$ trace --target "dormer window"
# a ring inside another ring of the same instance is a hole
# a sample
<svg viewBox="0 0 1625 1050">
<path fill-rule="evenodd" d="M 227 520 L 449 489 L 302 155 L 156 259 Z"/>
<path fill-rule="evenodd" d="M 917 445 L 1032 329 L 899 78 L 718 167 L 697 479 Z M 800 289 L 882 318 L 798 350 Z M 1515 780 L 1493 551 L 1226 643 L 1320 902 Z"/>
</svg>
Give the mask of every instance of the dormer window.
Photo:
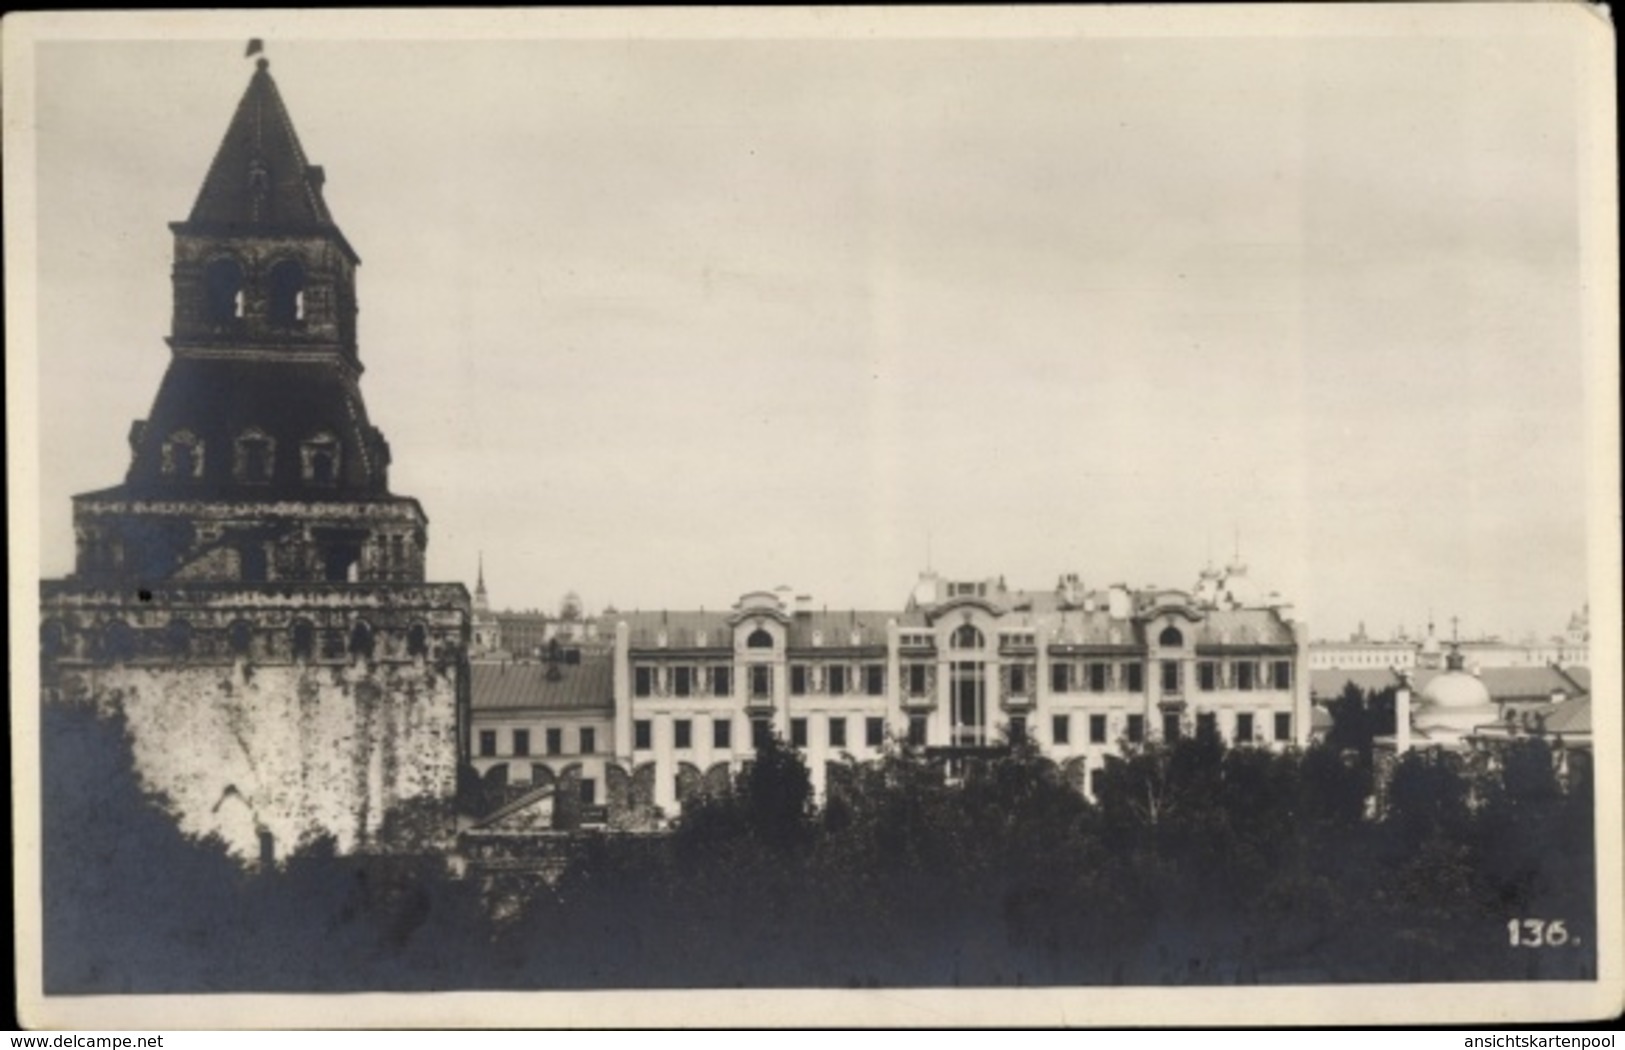
<svg viewBox="0 0 1625 1050">
<path fill-rule="evenodd" d="M 268 434 L 256 427 L 251 427 L 238 436 L 235 446 L 234 475 L 239 482 L 250 483 L 266 483 L 271 480 L 274 464 L 275 441 Z"/>
<path fill-rule="evenodd" d="M 985 647 L 984 637 L 981 631 L 971 624 L 963 624 L 952 633 L 950 640 L 951 649 L 979 649 Z"/>
<path fill-rule="evenodd" d="M 331 433 L 323 431 L 304 442 L 301 451 L 302 476 L 305 481 L 317 485 L 336 485 L 339 476 L 341 447 L 338 441 Z"/>
<path fill-rule="evenodd" d="M 283 260 L 271 268 L 269 275 L 269 321 L 272 326 L 282 328 L 294 328 L 302 325 L 305 319 L 305 271 L 297 261 Z"/>
<path fill-rule="evenodd" d="M 204 442 L 190 431 L 182 429 L 173 433 L 163 445 L 161 469 L 164 476 L 186 480 L 197 480 L 202 478 L 204 469 Z"/>
<path fill-rule="evenodd" d="M 208 263 L 204 274 L 206 318 L 209 324 L 216 327 L 232 326 L 244 317 L 244 276 L 242 267 L 235 259 L 221 258 Z"/>
<path fill-rule="evenodd" d="M 748 636 L 746 644 L 747 648 L 758 649 L 766 648 L 770 650 L 773 646 L 773 637 L 766 629 L 758 628 Z"/>
<path fill-rule="evenodd" d="M 1159 636 L 1159 644 L 1164 647 L 1178 647 L 1183 645 L 1183 637 L 1181 632 L 1176 627 L 1170 626 L 1163 630 Z"/>
</svg>

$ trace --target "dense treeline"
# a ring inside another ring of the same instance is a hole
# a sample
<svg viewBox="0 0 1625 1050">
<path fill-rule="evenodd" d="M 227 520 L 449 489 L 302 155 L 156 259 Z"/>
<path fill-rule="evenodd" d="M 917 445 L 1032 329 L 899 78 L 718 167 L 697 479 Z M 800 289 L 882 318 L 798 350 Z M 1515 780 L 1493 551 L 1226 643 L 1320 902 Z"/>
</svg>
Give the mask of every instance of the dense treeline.
<svg viewBox="0 0 1625 1050">
<path fill-rule="evenodd" d="M 47 989 L 60 993 L 229 990 L 1097 984 L 1576 979 L 1594 975 L 1591 786 L 1580 767 L 1561 780 L 1542 740 L 1522 740 L 1495 758 L 1413 752 L 1385 772 L 1369 737 L 1382 731 L 1382 698 L 1345 697 L 1339 744 L 1285 752 L 1229 747 L 1211 735 L 1134 748 L 1106 768 L 1090 803 L 1027 740 L 954 772 L 905 750 L 837 771 L 823 808 L 816 808 L 800 754 L 776 742 L 759 752 L 728 793 L 692 807 L 671 836 L 586 838 L 553 885 L 531 875 L 453 879 L 440 857 L 340 858 L 318 847 L 269 875 L 243 873 L 216 844 L 189 843 L 135 790 L 122 728 L 68 707 L 45 711 L 44 866 Z M 1509 921 L 1563 920 L 1564 945 L 1516 947 Z"/>
</svg>

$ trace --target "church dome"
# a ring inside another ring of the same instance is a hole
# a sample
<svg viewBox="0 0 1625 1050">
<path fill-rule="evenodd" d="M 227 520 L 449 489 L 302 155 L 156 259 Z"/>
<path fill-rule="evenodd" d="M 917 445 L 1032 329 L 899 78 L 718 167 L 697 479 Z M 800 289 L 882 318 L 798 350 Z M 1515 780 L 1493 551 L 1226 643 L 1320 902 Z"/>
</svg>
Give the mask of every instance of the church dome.
<svg viewBox="0 0 1625 1050">
<path fill-rule="evenodd" d="M 1453 669 L 1437 675 L 1428 682 L 1421 693 L 1421 700 L 1430 708 L 1453 710 L 1487 707 L 1492 702 L 1487 688 L 1479 678 L 1463 670 Z"/>
</svg>

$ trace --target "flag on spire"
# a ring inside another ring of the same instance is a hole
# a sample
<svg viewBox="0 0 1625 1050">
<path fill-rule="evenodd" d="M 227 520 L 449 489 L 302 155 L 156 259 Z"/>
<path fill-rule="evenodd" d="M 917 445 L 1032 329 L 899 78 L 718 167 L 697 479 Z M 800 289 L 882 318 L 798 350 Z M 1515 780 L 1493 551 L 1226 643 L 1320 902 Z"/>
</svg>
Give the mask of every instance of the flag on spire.
<svg viewBox="0 0 1625 1050">
<path fill-rule="evenodd" d="M 248 43 L 245 52 L 245 57 L 250 57 L 256 54 L 263 52 L 264 48 L 263 40 L 259 38 L 252 38 Z"/>
</svg>

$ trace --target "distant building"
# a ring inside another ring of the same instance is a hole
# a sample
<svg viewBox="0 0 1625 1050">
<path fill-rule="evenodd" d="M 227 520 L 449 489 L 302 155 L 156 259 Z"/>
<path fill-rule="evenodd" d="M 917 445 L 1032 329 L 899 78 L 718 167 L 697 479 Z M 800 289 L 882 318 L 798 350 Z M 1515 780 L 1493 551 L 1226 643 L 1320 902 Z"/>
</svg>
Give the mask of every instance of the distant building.
<svg viewBox="0 0 1625 1050">
<path fill-rule="evenodd" d="M 1374 639 L 1366 635 L 1364 624 L 1347 640 L 1313 640 L 1310 645 L 1310 665 L 1317 670 L 1394 669 L 1436 671 L 1444 668 L 1446 644 L 1454 645 L 1462 655 L 1466 669 L 1560 666 L 1565 668 L 1589 665 L 1589 606 L 1583 606 L 1570 619 L 1564 631 L 1543 640 L 1532 637 L 1514 643 L 1497 637 L 1440 640 L 1431 621 L 1423 638 L 1412 639 L 1399 630 L 1390 639 Z"/>
<path fill-rule="evenodd" d="M 233 116 L 187 220 L 174 224 L 171 358 L 149 415 L 130 429 L 131 464 L 122 485 L 75 497 L 76 569 L 68 579 L 42 582 L 42 676 L 45 703 L 88 703 L 127 719 L 138 776 L 188 834 L 220 836 L 234 855 L 269 863 L 320 836 L 332 836 L 341 851 L 383 848 L 392 819 L 410 814 L 418 841 L 449 840 L 459 757 L 466 749 L 468 595 L 462 585 L 423 582 L 428 520 L 417 501 L 388 490 L 389 445 L 369 419 L 359 388 L 355 280 L 359 258 L 326 209 L 323 170 L 308 162 L 263 58 Z"/>
<path fill-rule="evenodd" d="M 490 784 L 537 785 L 536 805 L 604 799 L 610 823 L 675 815 L 693 794 L 724 784 L 770 732 L 804 751 L 818 792 L 828 787 L 831 765 L 877 757 L 891 738 L 923 747 L 947 761 L 999 747 L 1014 734 L 1028 735 L 1086 793 L 1108 756 L 1126 744 L 1212 729 L 1231 742 L 1275 747 L 1307 743 L 1311 722 L 1305 628 L 1283 603 L 1247 606 L 1233 588 L 1213 588 L 1201 600 L 1178 590 L 1087 589 L 1075 575 L 1063 576 L 1052 591 L 1012 591 L 1002 579 L 954 580 L 923 572 L 903 609 L 828 611 L 786 588 L 748 593 L 726 611 L 642 611 L 605 616 L 613 652 L 579 651 L 575 663 L 475 666 L 473 764 Z M 548 791 L 574 770 L 573 787 Z"/>
</svg>

